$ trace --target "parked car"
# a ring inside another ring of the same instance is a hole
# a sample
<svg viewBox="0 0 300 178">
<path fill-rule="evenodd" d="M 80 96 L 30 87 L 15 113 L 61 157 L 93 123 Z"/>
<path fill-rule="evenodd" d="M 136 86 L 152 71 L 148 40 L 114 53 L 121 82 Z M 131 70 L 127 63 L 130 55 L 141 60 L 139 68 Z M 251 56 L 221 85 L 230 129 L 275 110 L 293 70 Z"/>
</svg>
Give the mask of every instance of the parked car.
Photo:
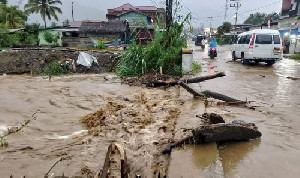
<svg viewBox="0 0 300 178">
<path fill-rule="evenodd" d="M 264 29 L 260 29 L 258 30 L 254 30 L 247 32 L 242 33 L 234 40 L 231 48 L 232 56 L 233 60 L 241 59 L 242 64 L 249 64 L 250 61 L 253 61 L 257 63 L 261 62 L 265 62 L 269 65 L 273 65 L 276 60 L 282 59 L 283 55 L 282 48 L 283 50 L 282 40 L 280 34 L 278 30 Z"/>
</svg>

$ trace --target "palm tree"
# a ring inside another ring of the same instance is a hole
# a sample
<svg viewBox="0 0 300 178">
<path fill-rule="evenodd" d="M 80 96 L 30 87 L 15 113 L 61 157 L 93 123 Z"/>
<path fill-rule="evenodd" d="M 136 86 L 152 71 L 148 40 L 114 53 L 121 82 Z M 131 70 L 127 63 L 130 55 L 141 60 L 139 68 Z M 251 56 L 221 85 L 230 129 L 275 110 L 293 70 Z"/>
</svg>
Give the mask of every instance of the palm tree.
<svg viewBox="0 0 300 178">
<path fill-rule="evenodd" d="M 11 6 L 11 7 L 4 5 L 5 6 L 0 6 L 0 26 L 8 28 L 18 28 L 22 27 L 27 19 L 26 15 L 20 10 L 15 6 Z"/>
<path fill-rule="evenodd" d="M 55 17 L 54 18 L 57 22 L 58 20 L 57 12 L 61 14 L 62 12 L 62 11 L 59 7 L 55 6 L 59 4 L 62 5 L 62 4 L 61 0 L 29 0 L 27 4 L 25 6 L 25 12 L 30 14 L 31 13 L 40 13 L 41 16 L 45 24 L 45 29 L 46 27 L 46 17 L 48 17 L 48 20 L 51 20 L 51 17 Z"/>
</svg>

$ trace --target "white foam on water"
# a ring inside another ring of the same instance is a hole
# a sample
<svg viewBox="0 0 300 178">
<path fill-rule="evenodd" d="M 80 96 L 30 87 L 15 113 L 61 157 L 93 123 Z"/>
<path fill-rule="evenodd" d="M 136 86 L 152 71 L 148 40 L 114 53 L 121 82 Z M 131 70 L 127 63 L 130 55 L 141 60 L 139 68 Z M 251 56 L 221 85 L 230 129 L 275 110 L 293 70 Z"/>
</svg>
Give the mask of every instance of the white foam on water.
<svg viewBox="0 0 300 178">
<path fill-rule="evenodd" d="M 61 135 L 63 136 L 55 134 L 52 136 L 46 138 L 50 139 L 59 139 L 57 140 L 62 139 L 60 140 L 66 139 L 75 138 L 83 136 L 86 136 L 88 134 L 88 130 L 82 130 L 74 132 L 72 134 L 68 135 Z"/>
</svg>

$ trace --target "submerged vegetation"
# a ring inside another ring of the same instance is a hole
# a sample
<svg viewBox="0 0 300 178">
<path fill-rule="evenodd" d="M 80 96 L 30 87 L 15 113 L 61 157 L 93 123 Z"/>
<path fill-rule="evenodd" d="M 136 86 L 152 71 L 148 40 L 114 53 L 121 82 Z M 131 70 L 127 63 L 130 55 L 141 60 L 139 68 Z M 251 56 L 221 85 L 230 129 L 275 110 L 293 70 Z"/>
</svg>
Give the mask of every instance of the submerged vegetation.
<svg viewBox="0 0 300 178">
<path fill-rule="evenodd" d="M 181 74 L 181 68 L 182 64 L 181 57 L 181 50 L 187 46 L 187 39 L 182 34 L 184 28 L 184 24 L 191 19 L 191 15 L 189 13 L 182 23 L 172 23 L 168 30 L 161 29 L 158 27 L 156 28 L 154 33 L 155 35 L 154 40 L 149 43 L 146 47 L 134 44 L 122 55 L 122 59 L 117 66 L 116 71 L 119 76 L 136 76 L 145 74 L 151 70 L 159 71 L 161 67 L 164 74 Z"/>
</svg>

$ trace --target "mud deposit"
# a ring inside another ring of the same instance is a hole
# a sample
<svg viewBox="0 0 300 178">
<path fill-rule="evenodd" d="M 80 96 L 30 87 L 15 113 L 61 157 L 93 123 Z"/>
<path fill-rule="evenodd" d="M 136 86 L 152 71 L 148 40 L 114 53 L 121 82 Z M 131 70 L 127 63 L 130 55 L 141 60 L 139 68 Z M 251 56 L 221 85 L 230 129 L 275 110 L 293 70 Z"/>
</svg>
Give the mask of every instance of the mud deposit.
<svg viewBox="0 0 300 178">
<path fill-rule="evenodd" d="M 50 81 L 41 77 L 17 76 L 4 76 L 0 77 L 1 84 L 0 89 L 1 94 L 0 101 L 1 106 L 0 113 L 1 133 L 6 132 L 6 128 L 17 126 L 25 120 L 31 118 L 32 113 L 39 109 L 38 118 L 27 125 L 23 131 L 7 136 L 8 148 L 0 148 L 0 175 L 7 178 L 12 174 L 17 177 L 23 176 L 30 177 L 42 177 L 46 174 L 53 164 L 62 158 L 66 159 L 57 164 L 48 176 L 61 176 L 62 174 L 70 176 L 85 176 L 99 171 L 103 164 L 108 146 L 112 141 L 116 141 L 124 147 L 127 153 L 131 173 L 131 177 L 136 174 L 144 176 L 151 177 L 157 172 L 166 173 L 169 156 L 160 156 L 159 152 L 173 138 L 176 122 L 180 113 L 180 108 L 184 103 L 178 96 L 178 88 L 174 87 L 167 89 L 151 89 L 121 85 L 119 81 L 110 75 L 82 75 L 78 76 L 55 77 Z"/>
</svg>

